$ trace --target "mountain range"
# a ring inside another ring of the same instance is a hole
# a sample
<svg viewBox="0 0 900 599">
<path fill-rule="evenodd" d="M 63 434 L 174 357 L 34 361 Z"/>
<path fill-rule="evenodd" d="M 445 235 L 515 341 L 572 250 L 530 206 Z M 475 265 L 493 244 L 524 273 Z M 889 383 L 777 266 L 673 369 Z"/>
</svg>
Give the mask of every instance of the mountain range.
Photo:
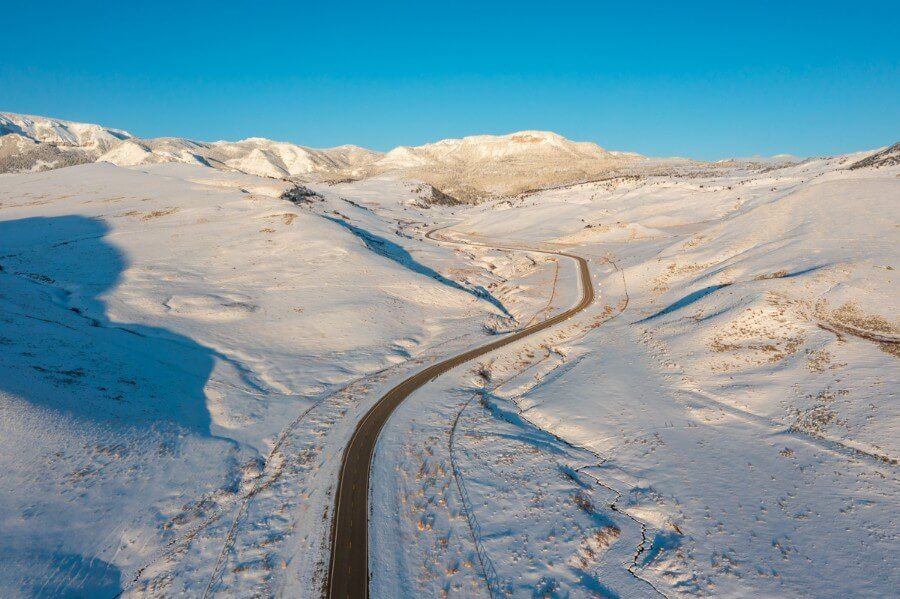
<svg viewBox="0 0 900 599">
<path fill-rule="evenodd" d="M 0 172 L 29 172 L 100 161 L 126 166 L 174 162 L 195 164 L 253 175 L 299 181 L 329 181 L 362 179 L 390 172 L 412 179 L 421 180 L 465 201 L 476 201 L 497 196 L 510 195 L 533 189 L 624 173 L 630 169 L 699 164 L 683 159 L 651 159 L 635 153 L 609 151 L 593 143 L 572 141 L 552 132 L 524 131 L 503 135 L 482 135 L 443 140 L 420 146 L 401 146 L 384 153 L 351 145 L 318 149 L 256 137 L 233 142 L 223 141 L 209 142 L 173 137 L 142 139 L 123 130 L 44 117 L 0 112 Z"/>
</svg>

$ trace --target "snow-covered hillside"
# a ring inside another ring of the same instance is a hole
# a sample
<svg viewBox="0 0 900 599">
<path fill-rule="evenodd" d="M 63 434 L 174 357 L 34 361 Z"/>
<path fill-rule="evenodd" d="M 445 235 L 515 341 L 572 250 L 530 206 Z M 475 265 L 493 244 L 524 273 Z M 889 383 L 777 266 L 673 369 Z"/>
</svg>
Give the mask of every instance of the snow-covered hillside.
<svg viewBox="0 0 900 599">
<path fill-rule="evenodd" d="M 426 181 L 455 196 L 468 200 L 478 200 L 494 196 L 516 194 L 534 188 L 587 179 L 647 160 L 636 154 L 607 151 L 592 143 L 571 141 L 551 132 L 524 131 L 502 136 L 481 135 L 457 139 L 449 139 L 417 147 L 397 147 L 376 161 L 370 170 L 377 172 L 399 172 L 409 177 Z"/>
<path fill-rule="evenodd" d="M 105 151 L 122 140 L 133 137 L 126 131 L 108 128 L 93 124 L 77 123 L 63 120 L 44 117 L 6 113 L 0 113 L 0 135 L 11 133 L 26 137 L 38 142 L 49 143 L 61 146 L 75 147 L 87 150 Z"/>
<path fill-rule="evenodd" d="M 131 137 L 129 133 L 96 125 L 71 122 L 57 119 L 0 112 L 0 172 L 14 172 L 39 171 L 91 162 L 104 152 Z"/>
<path fill-rule="evenodd" d="M 434 596 L 443 591 L 587 596 L 886 596 L 898 585 L 898 443 L 898 347 L 900 336 L 897 227 L 900 167 L 866 159 L 887 155 L 881 151 L 756 170 L 742 169 L 687 178 L 650 176 L 625 177 L 484 204 L 466 211 L 444 235 L 497 244 L 555 247 L 591 258 L 602 297 L 593 309 L 566 328 L 496 356 L 403 404 L 383 437 L 377 462 L 376 504 L 385 516 L 375 534 L 374 588 L 382 595 Z M 388 548 L 411 547 L 399 556 Z"/>
</svg>

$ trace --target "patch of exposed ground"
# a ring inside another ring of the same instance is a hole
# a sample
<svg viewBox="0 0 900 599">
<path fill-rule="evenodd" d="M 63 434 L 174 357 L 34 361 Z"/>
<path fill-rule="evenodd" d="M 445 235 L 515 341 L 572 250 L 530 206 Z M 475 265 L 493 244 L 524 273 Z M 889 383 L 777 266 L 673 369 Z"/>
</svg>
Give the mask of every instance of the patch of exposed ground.
<svg viewBox="0 0 900 599">
<path fill-rule="evenodd" d="M 836 309 L 831 310 L 825 300 L 821 300 L 815 304 L 813 315 L 820 327 L 839 335 L 846 334 L 876 343 L 882 351 L 896 357 L 900 357 L 900 327 L 878 314 L 869 314 L 863 311 L 857 302 L 846 302 Z"/>
<path fill-rule="evenodd" d="M 714 369 L 725 371 L 778 362 L 795 353 L 803 346 L 805 339 L 800 329 L 788 314 L 789 304 L 779 296 L 771 293 L 766 296 L 766 306 L 748 308 L 738 317 L 720 329 L 712 338 L 709 347 L 712 351 L 724 355 L 725 359 L 714 366 Z"/>
</svg>

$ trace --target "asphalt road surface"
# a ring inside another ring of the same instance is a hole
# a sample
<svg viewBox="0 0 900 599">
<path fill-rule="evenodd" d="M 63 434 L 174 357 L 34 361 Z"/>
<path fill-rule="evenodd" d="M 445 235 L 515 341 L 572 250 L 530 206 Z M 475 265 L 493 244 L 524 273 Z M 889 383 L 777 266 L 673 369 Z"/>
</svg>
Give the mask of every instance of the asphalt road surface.
<svg viewBox="0 0 900 599">
<path fill-rule="evenodd" d="M 343 456 L 336 495 L 333 521 L 330 568 L 324 594 L 331 599 L 363 599 L 368 597 L 368 517 L 369 513 L 368 498 L 370 467 L 379 433 L 395 408 L 414 391 L 449 370 L 511 343 L 565 321 L 584 309 L 593 302 L 595 296 L 587 261 L 582 257 L 562 252 L 540 251 L 570 258 L 577 262 L 580 274 L 581 299 L 577 305 L 562 313 L 516 332 L 507 334 L 492 342 L 434 364 L 404 380 L 385 394 L 359 422 Z"/>
</svg>

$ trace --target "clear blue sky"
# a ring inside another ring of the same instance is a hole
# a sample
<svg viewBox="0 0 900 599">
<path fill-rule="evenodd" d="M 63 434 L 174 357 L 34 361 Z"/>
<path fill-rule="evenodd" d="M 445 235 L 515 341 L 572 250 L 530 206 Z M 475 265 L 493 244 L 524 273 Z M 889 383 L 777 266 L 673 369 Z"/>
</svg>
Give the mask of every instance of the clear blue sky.
<svg viewBox="0 0 900 599">
<path fill-rule="evenodd" d="M 54 116 L 126 129 L 139 136 L 179 136 L 208 140 L 261 136 L 318 147 L 350 143 L 381 149 L 479 133 L 505 133 L 522 129 L 552 130 L 574 139 L 595 141 L 606 148 L 705 158 L 786 152 L 804 155 L 836 153 L 887 145 L 900 139 L 900 1 L 867 1 L 569 2 L 558 0 L 502 2 L 293 2 L 76 2 L 56 0 L 0 1 L 0 110 Z"/>
</svg>

